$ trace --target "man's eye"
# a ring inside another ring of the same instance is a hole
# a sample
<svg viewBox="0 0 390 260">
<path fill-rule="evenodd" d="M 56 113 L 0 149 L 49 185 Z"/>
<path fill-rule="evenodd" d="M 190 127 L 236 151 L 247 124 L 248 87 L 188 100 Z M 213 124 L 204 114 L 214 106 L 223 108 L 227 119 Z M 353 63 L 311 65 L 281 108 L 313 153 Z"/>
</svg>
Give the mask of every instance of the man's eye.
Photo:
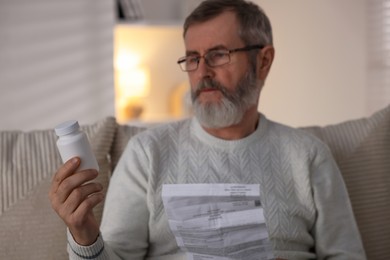
<svg viewBox="0 0 390 260">
<path fill-rule="evenodd" d="M 187 64 L 196 63 L 198 62 L 199 58 L 200 57 L 194 56 L 188 56 L 186 60 Z"/>
<path fill-rule="evenodd" d="M 228 55 L 226 52 L 217 51 L 215 52 L 210 52 L 207 58 L 208 58 L 209 62 L 213 64 L 219 64 L 220 62 L 224 62 Z"/>
<path fill-rule="evenodd" d="M 213 52 L 209 54 L 209 57 L 212 59 L 217 59 L 226 57 L 227 54 L 224 52 Z"/>
</svg>

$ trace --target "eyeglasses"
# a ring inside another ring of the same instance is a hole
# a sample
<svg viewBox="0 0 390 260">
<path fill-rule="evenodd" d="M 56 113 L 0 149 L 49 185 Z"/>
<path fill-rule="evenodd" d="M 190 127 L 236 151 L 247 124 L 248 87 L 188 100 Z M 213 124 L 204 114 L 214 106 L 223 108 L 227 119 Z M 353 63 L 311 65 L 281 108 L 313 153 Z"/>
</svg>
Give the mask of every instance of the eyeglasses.
<svg viewBox="0 0 390 260">
<path fill-rule="evenodd" d="M 229 50 L 219 49 L 221 50 L 212 50 L 208 52 L 203 56 L 197 55 L 190 55 L 180 58 L 177 62 L 182 70 L 182 71 L 187 72 L 193 71 L 197 70 L 200 60 L 202 57 L 205 59 L 205 63 L 210 67 L 215 67 L 227 64 L 230 62 L 230 57 L 231 53 L 243 51 L 249 51 L 255 49 L 261 49 L 265 46 L 259 45 L 251 45 L 242 48 L 238 48 Z"/>
</svg>

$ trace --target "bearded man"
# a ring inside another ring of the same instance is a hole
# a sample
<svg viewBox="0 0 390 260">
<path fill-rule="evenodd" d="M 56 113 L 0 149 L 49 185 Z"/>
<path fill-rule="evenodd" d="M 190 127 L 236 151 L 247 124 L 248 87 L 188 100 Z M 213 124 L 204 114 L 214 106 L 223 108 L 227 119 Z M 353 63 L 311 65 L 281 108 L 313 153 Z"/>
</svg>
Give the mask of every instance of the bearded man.
<svg viewBox="0 0 390 260">
<path fill-rule="evenodd" d="M 106 199 L 102 223 L 99 227 L 91 209 L 103 200 L 100 184 L 91 182 L 98 174 L 92 170 L 77 172 L 78 159 L 68 161 L 56 173 L 50 194 L 53 207 L 68 226 L 68 251 L 71 259 L 145 259 L 154 260 L 211 259 L 216 260 L 239 259 L 365 259 L 364 251 L 344 182 L 329 149 L 317 139 L 303 132 L 272 121 L 258 111 L 259 97 L 274 58 L 271 25 L 265 13 L 255 4 L 242 0 L 205 0 L 187 18 L 184 25 L 185 56 L 178 60 L 181 69 L 188 73 L 195 117 L 149 129 L 131 138 L 111 179 Z"/>
</svg>

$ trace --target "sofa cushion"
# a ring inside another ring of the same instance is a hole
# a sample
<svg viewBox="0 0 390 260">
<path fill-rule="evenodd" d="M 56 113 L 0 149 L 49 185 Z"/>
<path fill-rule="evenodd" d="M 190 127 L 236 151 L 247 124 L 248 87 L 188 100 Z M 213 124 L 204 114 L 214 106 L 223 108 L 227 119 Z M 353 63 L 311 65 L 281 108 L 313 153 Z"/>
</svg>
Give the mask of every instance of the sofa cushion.
<svg viewBox="0 0 390 260">
<path fill-rule="evenodd" d="M 350 197 L 356 219 L 362 238 L 368 259 L 390 259 L 390 164 L 390 106 L 389 106 L 367 118 L 352 120 L 338 124 L 324 127 L 309 127 L 303 129 L 314 134 L 328 144 L 336 160 L 345 181 Z"/>
<path fill-rule="evenodd" d="M 112 171 L 115 168 L 130 138 L 139 133 L 147 129 L 149 127 L 144 126 L 124 125 L 118 125 L 113 143 L 112 148 L 110 152 L 112 165 Z"/>
<path fill-rule="evenodd" d="M 66 248 L 66 228 L 62 221 L 51 208 L 48 198 L 48 194 L 52 177 L 61 164 L 61 160 L 55 144 L 57 138 L 51 128 L 50 130 L 46 130 L 26 132 L 16 131 L 6 131 L 0 132 L 0 228 L 1 232 L 0 239 L 0 259 L 68 259 Z M 109 153 L 117 126 L 114 118 L 109 117 L 94 124 L 80 127 L 87 133 L 100 168 L 98 180 L 107 189 L 111 168 Z M 101 218 L 103 204 L 99 205 L 95 210 L 96 215 Z"/>
<path fill-rule="evenodd" d="M 52 209 L 47 197 L 52 176 L 61 164 L 60 158 L 55 145 L 56 138 L 53 130 L 44 130 L 31 132 L 9 131 L 0 132 L 0 259 L 68 259 L 66 251 L 66 237 L 65 226 Z M 368 259 L 390 259 L 390 218 L 390 146 L 390 106 L 368 118 L 353 120 L 335 125 L 323 127 L 307 127 L 302 129 L 315 135 L 328 144 L 340 168 L 346 183 L 351 199 L 352 204 L 368 257 Z M 107 188 L 111 173 L 130 138 L 146 128 L 124 125 L 118 126 L 113 118 L 106 118 L 95 124 L 81 127 L 86 131 L 100 167 L 99 181 Z M 100 219 L 102 211 L 103 203 L 94 211 Z"/>
</svg>

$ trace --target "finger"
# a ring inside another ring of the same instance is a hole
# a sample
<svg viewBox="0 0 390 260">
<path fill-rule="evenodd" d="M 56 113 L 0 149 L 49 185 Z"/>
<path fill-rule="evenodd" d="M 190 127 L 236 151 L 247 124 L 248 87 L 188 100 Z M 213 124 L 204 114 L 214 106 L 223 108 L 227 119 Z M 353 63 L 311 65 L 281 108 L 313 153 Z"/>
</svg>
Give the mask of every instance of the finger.
<svg viewBox="0 0 390 260">
<path fill-rule="evenodd" d="M 56 173 L 53 177 L 51 186 L 50 193 L 51 194 L 55 193 L 62 182 L 65 179 L 74 173 L 80 164 L 80 159 L 77 157 L 73 157 L 75 158 L 72 158 L 66 162 L 58 169 Z"/>
<path fill-rule="evenodd" d="M 79 221 L 83 219 L 89 215 L 92 211 L 94 207 L 95 207 L 104 200 L 104 195 L 102 192 L 98 192 L 90 195 L 84 200 L 81 203 L 73 213 L 71 218 L 75 220 L 75 221 Z"/>
<path fill-rule="evenodd" d="M 89 170 L 84 170 L 76 173 L 68 177 L 61 182 L 56 191 L 54 197 L 56 197 L 60 203 L 62 203 L 66 201 L 68 197 L 72 192 L 75 189 L 81 186 L 85 183 L 91 181 L 97 177 L 98 176 L 98 172 L 96 170 L 92 169 L 87 169 Z"/>
<path fill-rule="evenodd" d="M 68 212 L 64 214 L 70 213 L 73 213 L 80 205 L 80 204 L 90 196 L 103 190 L 103 186 L 99 183 L 90 183 L 83 185 L 74 189 L 68 197 L 64 203 L 63 207 L 66 212 Z"/>
</svg>

